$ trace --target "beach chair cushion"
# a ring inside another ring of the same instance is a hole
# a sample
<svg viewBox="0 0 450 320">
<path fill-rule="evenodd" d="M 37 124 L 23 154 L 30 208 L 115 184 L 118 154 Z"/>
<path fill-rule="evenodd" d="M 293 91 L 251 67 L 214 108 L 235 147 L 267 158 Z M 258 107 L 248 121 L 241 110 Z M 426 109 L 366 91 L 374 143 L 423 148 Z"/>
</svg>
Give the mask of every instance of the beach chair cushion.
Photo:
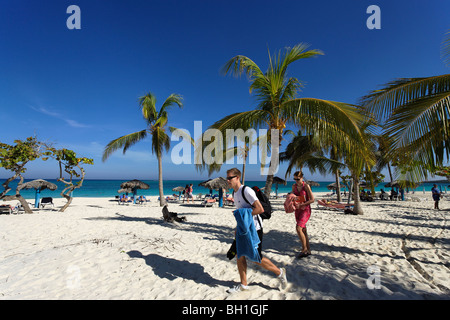
<svg viewBox="0 0 450 320">
<path fill-rule="evenodd" d="M 54 206 L 53 202 L 53 198 L 51 197 L 43 197 L 40 204 L 43 209 L 46 205 L 48 205 L 52 204 L 50 205 Z"/>
</svg>

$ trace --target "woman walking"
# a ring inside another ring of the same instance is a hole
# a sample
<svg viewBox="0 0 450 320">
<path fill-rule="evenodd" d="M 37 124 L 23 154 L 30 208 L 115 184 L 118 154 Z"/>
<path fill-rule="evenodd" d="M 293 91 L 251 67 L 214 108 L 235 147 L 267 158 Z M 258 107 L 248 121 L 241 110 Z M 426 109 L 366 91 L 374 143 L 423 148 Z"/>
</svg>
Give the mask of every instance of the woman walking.
<svg viewBox="0 0 450 320">
<path fill-rule="evenodd" d="M 294 173 L 294 179 L 296 182 L 292 187 L 292 192 L 298 197 L 294 204 L 295 208 L 296 228 L 297 233 L 300 240 L 302 244 L 302 249 L 300 253 L 296 258 L 303 258 L 309 256 L 311 252 L 307 231 L 306 224 L 309 219 L 311 215 L 311 209 L 310 204 L 315 202 L 310 186 L 304 182 L 303 178 L 303 174 L 300 170 Z"/>
</svg>

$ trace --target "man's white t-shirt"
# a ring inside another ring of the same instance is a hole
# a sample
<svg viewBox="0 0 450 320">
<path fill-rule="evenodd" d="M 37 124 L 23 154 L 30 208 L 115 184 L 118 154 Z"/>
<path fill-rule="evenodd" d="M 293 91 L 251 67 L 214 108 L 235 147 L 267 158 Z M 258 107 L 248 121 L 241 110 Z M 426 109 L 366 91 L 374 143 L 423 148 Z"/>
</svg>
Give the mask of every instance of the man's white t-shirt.
<svg viewBox="0 0 450 320">
<path fill-rule="evenodd" d="M 242 190 L 244 186 L 245 185 L 241 185 L 241 187 L 237 190 L 239 191 L 234 192 L 234 202 L 237 208 L 253 208 L 250 204 L 254 205 L 252 204 L 257 200 L 259 200 L 256 195 L 255 191 L 251 188 L 250 187 L 246 187 L 244 191 L 245 193 L 245 197 L 249 203 L 248 204 L 242 196 Z M 256 230 L 260 230 L 262 227 L 262 219 L 258 216 L 260 215 L 253 215 L 253 218 Z"/>
</svg>

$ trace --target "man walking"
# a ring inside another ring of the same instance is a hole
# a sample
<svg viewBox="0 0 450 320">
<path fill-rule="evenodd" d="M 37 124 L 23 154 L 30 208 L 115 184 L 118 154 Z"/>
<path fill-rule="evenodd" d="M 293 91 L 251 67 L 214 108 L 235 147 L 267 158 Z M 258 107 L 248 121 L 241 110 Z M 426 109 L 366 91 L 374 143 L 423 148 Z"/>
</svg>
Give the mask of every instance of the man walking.
<svg viewBox="0 0 450 320">
<path fill-rule="evenodd" d="M 265 211 L 252 188 L 244 188 L 240 181 L 241 173 L 236 167 L 227 171 L 227 180 L 228 184 L 234 191 L 234 202 L 237 208 L 237 209 L 244 208 L 253 208 L 252 214 L 255 227 L 260 240 L 258 251 L 261 258 L 261 263 L 254 262 L 265 269 L 274 273 L 278 278 L 282 287 L 287 286 L 286 272 L 285 268 L 279 268 L 272 263 L 268 258 L 262 256 L 261 250 L 262 246 L 263 229 L 262 220 L 259 216 L 259 214 Z M 247 262 L 245 256 L 241 256 L 240 258 L 237 258 L 237 264 L 241 282 L 240 284 L 226 291 L 232 293 L 243 291 L 249 289 L 247 281 Z M 242 192 L 245 192 L 245 201 Z"/>
</svg>

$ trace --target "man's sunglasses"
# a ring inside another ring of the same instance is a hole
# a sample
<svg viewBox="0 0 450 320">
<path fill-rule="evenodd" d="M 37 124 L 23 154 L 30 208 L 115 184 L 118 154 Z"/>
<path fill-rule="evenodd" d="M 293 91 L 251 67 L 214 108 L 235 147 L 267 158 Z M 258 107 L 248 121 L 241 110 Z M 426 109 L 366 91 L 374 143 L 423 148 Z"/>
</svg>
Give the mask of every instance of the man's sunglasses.
<svg viewBox="0 0 450 320">
<path fill-rule="evenodd" d="M 230 180 L 238 176 L 232 176 L 230 177 L 226 177 L 227 180 Z"/>
</svg>

